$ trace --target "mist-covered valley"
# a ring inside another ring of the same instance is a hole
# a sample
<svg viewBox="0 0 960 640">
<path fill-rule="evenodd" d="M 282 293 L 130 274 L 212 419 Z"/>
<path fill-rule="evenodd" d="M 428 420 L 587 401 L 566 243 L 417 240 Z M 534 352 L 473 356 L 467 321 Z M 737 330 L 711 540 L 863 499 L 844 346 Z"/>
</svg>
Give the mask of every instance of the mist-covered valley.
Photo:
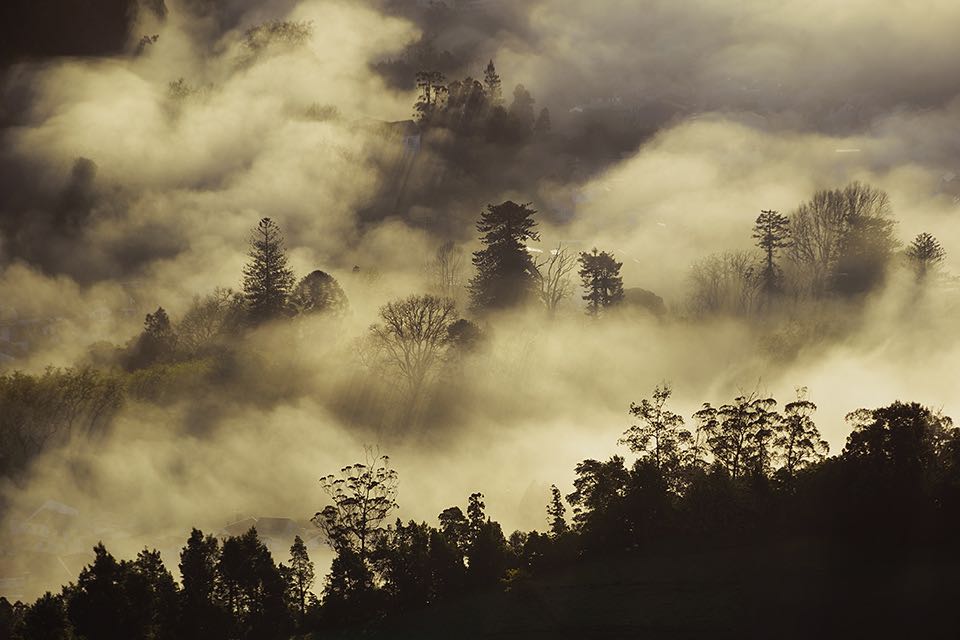
<svg viewBox="0 0 960 640">
<path fill-rule="evenodd" d="M 817 441 L 795 469 L 780 448 L 755 470 L 774 484 L 797 471 L 856 455 L 857 410 L 915 402 L 951 443 L 958 402 L 960 256 L 960 88 L 955 72 L 957 7 L 945 2 L 660 2 L 313 0 L 145 0 L 93 3 L 98 9 L 47 23 L 37 7 L 14 16 L 36 37 L 5 39 L 0 65 L 0 596 L 29 602 L 76 579 L 100 541 L 119 559 L 156 547 L 171 572 L 192 526 L 225 539 L 255 525 L 278 561 L 299 534 L 317 565 L 314 592 L 323 600 L 331 561 L 343 552 L 320 513 L 335 497 L 320 478 L 386 453 L 398 484 L 387 520 L 435 523 L 441 511 L 479 492 L 506 545 L 510 531 L 545 530 L 554 484 L 576 514 L 601 511 L 583 496 L 584 460 L 647 460 L 648 446 L 617 441 L 644 416 L 631 410 L 662 388 L 688 433 L 676 445 L 707 473 L 739 474 L 709 438 L 725 423 L 703 407 L 753 406 L 773 435 L 812 402 Z M 685 479 L 667 492 L 682 503 L 694 481 Z M 570 524 L 589 540 L 587 517 Z"/>
</svg>

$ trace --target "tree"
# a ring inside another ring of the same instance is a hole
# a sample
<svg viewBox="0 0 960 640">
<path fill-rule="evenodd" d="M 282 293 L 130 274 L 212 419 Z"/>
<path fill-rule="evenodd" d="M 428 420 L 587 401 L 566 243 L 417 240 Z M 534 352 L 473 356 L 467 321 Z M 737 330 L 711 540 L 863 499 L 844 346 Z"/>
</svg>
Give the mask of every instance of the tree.
<svg viewBox="0 0 960 640">
<path fill-rule="evenodd" d="M 796 400 L 785 405 L 783 418 L 777 425 L 773 443 L 780 455 L 782 466 L 778 472 L 790 480 L 802 469 L 825 458 L 830 446 L 822 437 L 811 416 L 818 407 L 807 398 L 807 388 L 799 388 Z"/>
<path fill-rule="evenodd" d="M 220 558 L 220 547 L 218 539 L 211 535 L 204 536 L 203 532 L 194 527 L 186 544 L 181 551 L 179 567 L 182 584 L 180 595 L 181 627 L 180 632 L 183 638 L 194 640 L 213 640 L 225 638 L 227 631 L 226 617 L 217 600 L 219 588 L 217 571 Z"/>
<path fill-rule="evenodd" d="M 431 295 L 413 296 L 389 303 L 380 309 L 381 323 L 371 327 L 370 332 L 375 346 L 389 367 L 395 368 L 406 384 L 412 403 L 416 400 L 425 384 L 441 360 L 449 339 L 449 331 L 457 319 L 455 305 L 452 300 Z"/>
<path fill-rule="evenodd" d="M 62 596 L 53 594 L 48 591 L 24 611 L 21 635 L 24 640 L 66 640 L 70 637 L 68 633 L 68 621 Z"/>
<path fill-rule="evenodd" d="M 206 351 L 220 339 L 237 330 L 242 323 L 244 300 L 242 296 L 231 289 L 217 287 L 211 294 L 201 297 L 195 297 L 191 306 L 177 325 L 176 331 L 178 348 L 188 356 L 196 356 Z"/>
<path fill-rule="evenodd" d="M 692 441 L 692 434 L 684 428 L 683 417 L 664 408 L 672 392 L 671 386 L 664 384 L 655 387 L 652 400 L 643 399 L 640 404 L 630 403 L 630 414 L 639 420 L 639 424 L 631 425 L 619 442 L 627 445 L 631 451 L 640 455 L 641 460 L 649 461 L 668 481 L 679 482 L 678 473 L 685 447 Z"/>
<path fill-rule="evenodd" d="M 398 479 L 396 471 L 388 467 L 389 459 L 386 455 L 374 456 L 368 449 L 366 462 L 343 467 L 338 475 L 330 474 L 320 479 L 321 485 L 333 502 L 313 516 L 312 522 L 323 530 L 329 543 L 337 553 L 346 550 L 354 552 L 361 562 L 365 561 L 378 536 L 382 535 L 381 526 L 392 510 L 397 507 L 396 500 Z"/>
<path fill-rule="evenodd" d="M 803 204 L 790 215 L 792 241 L 788 254 L 797 267 L 804 281 L 801 286 L 814 295 L 821 295 L 832 292 L 850 295 L 869 291 L 883 280 L 897 243 L 893 235 L 894 225 L 889 198 L 886 193 L 871 186 L 855 182 L 841 189 L 818 191 L 809 202 Z"/>
<path fill-rule="evenodd" d="M 315 579 L 314 564 L 310 559 L 305 545 L 301 537 L 297 534 L 290 549 L 290 590 L 298 617 L 298 622 L 302 626 L 306 615 L 308 598 Z"/>
<path fill-rule="evenodd" d="M 330 314 L 338 316 L 346 312 L 349 305 L 347 298 L 337 280 L 332 276 L 320 270 L 315 270 L 303 278 L 292 291 L 290 297 L 290 305 L 299 314 Z"/>
<path fill-rule="evenodd" d="M 506 553 L 506 541 L 500 525 L 486 516 L 482 493 L 477 492 L 469 495 L 467 513 L 467 545 L 466 549 L 467 577 L 475 587 L 489 586 L 496 583 L 502 576 L 507 564 Z"/>
<path fill-rule="evenodd" d="M 689 302 L 692 312 L 701 315 L 722 313 L 736 315 L 747 315 L 754 310 L 757 296 L 761 288 L 762 281 L 758 275 L 761 270 L 756 257 L 746 252 L 725 252 L 710 255 L 694 263 L 690 272 L 691 290 Z"/>
<path fill-rule="evenodd" d="M 503 309 L 513 307 L 527 300 L 536 283 L 537 271 L 533 258 L 527 249 L 526 242 L 539 240 L 539 235 L 535 230 L 537 222 L 532 217 L 537 212 L 525 204 L 521 205 L 510 200 L 499 205 L 489 205 L 476 225 L 485 248 L 473 253 L 473 263 L 477 271 L 469 286 L 472 306 L 477 310 L 490 309 Z"/>
<path fill-rule="evenodd" d="M 105 640 L 126 640 L 135 636 L 135 632 L 123 614 L 127 613 L 123 596 L 120 564 L 107 551 L 101 542 L 94 548 L 95 556 L 93 563 L 82 569 L 68 602 L 68 617 L 72 626 L 79 636 L 89 638 L 101 638 Z"/>
<path fill-rule="evenodd" d="M 550 251 L 548 257 L 536 265 L 537 280 L 539 285 L 539 296 L 547 311 L 548 315 L 554 316 L 560 303 L 572 294 L 572 285 L 569 273 L 574 269 L 576 261 L 573 255 L 562 244 L 558 244 L 557 248 Z"/>
<path fill-rule="evenodd" d="M 534 135 L 541 138 L 550 133 L 552 127 L 549 109 L 544 106 L 539 113 L 533 128 Z"/>
<path fill-rule="evenodd" d="M 218 564 L 218 586 L 221 600 L 230 612 L 237 627 L 233 635 L 252 638 L 274 639 L 289 638 L 290 617 L 285 598 L 286 586 L 281 569 L 276 566 L 269 550 L 259 538 L 255 527 L 242 535 L 229 537 L 224 541 Z"/>
<path fill-rule="evenodd" d="M 497 73 L 493 60 L 491 58 L 484 72 L 484 84 L 490 103 L 494 106 L 500 106 L 503 100 L 502 91 L 502 83 L 500 77 Z"/>
<path fill-rule="evenodd" d="M 929 273 L 937 268 L 944 259 L 946 254 L 943 248 L 934 236 L 926 232 L 917 235 L 907 248 L 905 253 L 913 268 L 918 282 L 924 281 Z"/>
<path fill-rule="evenodd" d="M 513 125 L 516 128 L 517 138 L 521 140 L 525 139 L 532 133 L 535 121 L 534 108 L 535 101 L 528 90 L 521 84 L 516 86 L 513 96 L 513 100 L 509 109 L 509 115 Z"/>
<path fill-rule="evenodd" d="M 547 507 L 547 511 L 550 535 L 555 538 L 562 536 L 568 531 L 568 526 L 565 517 L 566 508 L 563 502 L 561 494 L 556 485 L 551 485 L 551 500 Z"/>
<path fill-rule="evenodd" d="M 173 329 L 168 315 L 162 306 L 153 313 L 148 313 L 145 317 L 143 330 L 130 349 L 127 359 L 127 369 L 134 370 L 144 368 L 158 362 L 168 361 L 174 357 L 177 344 L 177 337 Z"/>
<path fill-rule="evenodd" d="M 772 437 L 780 416 L 773 410 L 777 402 L 771 398 L 760 398 L 752 396 L 739 396 L 732 402 L 715 409 L 708 402 L 694 416 L 698 421 L 705 438 L 705 443 L 715 462 L 735 480 L 748 471 L 759 477 L 767 477 L 773 458 Z"/>
<path fill-rule="evenodd" d="M 585 293 L 582 297 L 587 303 L 587 313 L 592 316 L 597 317 L 609 308 L 623 301 L 623 288 L 620 270 L 622 263 L 616 261 L 610 253 L 599 252 L 595 247 L 591 253 L 581 252 L 579 257 L 580 267 L 579 273 Z"/>
<path fill-rule="evenodd" d="M 434 258 L 429 267 L 431 277 L 434 283 L 434 288 L 438 296 L 456 300 L 462 284 L 463 268 L 463 250 L 451 241 L 447 241 L 438 248 Z"/>
<path fill-rule="evenodd" d="M 573 507 L 573 520 L 575 531 L 581 534 L 584 544 L 587 548 L 612 547 L 623 546 L 625 538 L 629 537 L 625 520 L 624 503 L 631 475 L 624 465 L 623 456 L 613 456 L 607 462 L 590 459 L 578 463 L 575 469 L 574 491 L 565 497 Z"/>
<path fill-rule="evenodd" d="M 416 84 L 420 93 L 414 107 L 414 116 L 417 121 L 428 125 L 438 113 L 443 110 L 448 92 L 444 75 L 438 71 L 421 71 L 416 74 Z"/>
<path fill-rule="evenodd" d="M 765 265 L 761 275 L 763 289 L 769 295 L 779 291 L 781 284 L 781 271 L 775 262 L 776 253 L 780 249 L 790 246 L 790 219 L 776 211 L 768 210 L 763 210 L 757 218 L 753 230 L 753 238 L 757 240 L 757 245 L 765 254 Z"/>
<path fill-rule="evenodd" d="M 179 605 L 178 588 L 171 573 L 166 569 L 158 551 L 143 549 L 134 561 L 121 563 L 124 570 L 124 591 L 129 608 L 138 618 L 138 637 L 153 640 L 172 640 L 181 638 L 178 627 Z"/>
<path fill-rule="evenodd" d="M 251 239 L 250 261 L 243 270 L 243 290 L 250 318 L 256 323 L 272 319 L 285 314 L 287 310 L 287 302 L 294 279 L 293 271 L 287 267 L 287 259 L 283 245 L 283 238 L 278 226 L 269 218 L 263 218 L 252 232 Z"/>
</svg>

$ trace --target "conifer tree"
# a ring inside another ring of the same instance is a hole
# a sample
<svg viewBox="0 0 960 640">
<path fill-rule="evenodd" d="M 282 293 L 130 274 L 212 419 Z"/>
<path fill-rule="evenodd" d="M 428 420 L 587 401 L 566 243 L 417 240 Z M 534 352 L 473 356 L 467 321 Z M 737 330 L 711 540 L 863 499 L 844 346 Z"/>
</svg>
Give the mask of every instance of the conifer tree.
<svg viewBox="0 0 960 640">
<path fill-rule="evenodd" d="M 935 269 L 944 259 L 946 254 L 942 246 L 932 234 L 925 232 L 917 235 L 908 247 L 905 252 L 913 267 L 918 281 L 925 280 L 929 272 Z"/>
<path fill-rule="evenodd" d="M 477 309 L 500 309 L 512 307 L 526 300 L 533 291 L 537 281 L 537 269 L 534 261 L 526 246 L 528 240 L 540 240 L 535 228 L 537 223 L 532 216 L 537 212 L 525 204 L 521 205 L 509 200 L 499 205 L 489 205 L 477 224 L 477 228 L 482 234 L 481 241 L 486 247 L 474 253 L 472 261 L 477 271 L 469 284 L 472 308 Z"/>
<path fill-rule="evenodd" d="M 490 103 L 494 106 L 501 106 L 503 101 L 502 92 L 502 85 L 500 77 L 497 73 L 493 60 L 491 59 L 486 68 L 484 74 L 484 84 Z"/>
<path fill-rule="evenodd" d="M 561 494 L 556 485 L 551 485 L 551 500 L 547 507 L 547 511 L 550 529 L 550 535 L 554 537 L 559 537 L 568 531 L 568 526 L 565 517 L 566 508 L 563 502 Z"/>
<path fill-rule="evenodd" d="M 623 292 L 622 279 L 620 275 L 621 262 L 617 262 L 612 255 L 606 252 L 599 252 L 595 247 L 591 253 L 582 252 L 579 259 L 581 267 L 579 272 L 585 292 L 582 297 L 587 303 L 587 314 L 593 316 L 598 316 L 606 309 L 619 303 L 623 300 Z"/>
<path fill-rule="evenodd" d="M 762 210 L 756 221 L 753 230 L 753 238 L 757 240 L 757 246 L 764 252 L 765 260 L 762 276 L 762 285 L 765 293 L 773 293 L 780 290 L 780 270 L 775 262 L 776 252 L 782 248 L 790 247 L 790 221 L 788 217 L 772 210 Z"/>
<path fill-rule="evenodd" d="M 310 559 L 305 545 L 301 537 L 297 535 L 290 549 L 290 589 L 293 602 L 297 612 L 299 622 L 302 626 L 306 613 L 306 607 L 309 594 L 315 578 L 314 564 Z"/>
<path fill-rule="evenodd" d="M 250 241 L 251 247 L 250 260 L 243 270 L 243 290 L 251 320 L 256 323 L 279 317 L 287 312 L 287 300 L 294 282 L 294 275 L 287 265 L 287 259 L 283 244 L 283 237 L 278 226 L 269 218 L 263 218 L 252 232 Z"/>
</svg>

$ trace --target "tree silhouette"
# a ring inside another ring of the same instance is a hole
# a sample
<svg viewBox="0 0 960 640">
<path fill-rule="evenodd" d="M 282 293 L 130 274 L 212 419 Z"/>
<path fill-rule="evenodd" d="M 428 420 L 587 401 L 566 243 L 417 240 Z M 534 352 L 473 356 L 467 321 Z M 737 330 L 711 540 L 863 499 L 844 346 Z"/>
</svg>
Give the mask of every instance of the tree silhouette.
<svg viewBox="0 0 960 640">
<path fill-rule="evenodd" d="M 806 288 L 816 296 L 832 291 L 848 295 L 866 292 L 881 282 L 898 243 L 892 233 L 896 222 L 892 218 L 889 198 L 886 193 L 869 185 L 854 182 L 841 189 L 818 191 L 809 202 L 802 204 L 791 216 L 792 242 L 788 253 L 806 278 Z"/>
<path fill-rule="evenodd" d="M 771 398 L 760 398 L 753 396 L 738 396 L 734 401 L 715 409 L 708 402 L 694 416 L 700 424 L 699 428 L 705 436 L 705 443 L 716 463 L 735 480 L 747 471 L 762 477 L 769 473 L 773 459 L 772 438 L 780 416 L 773 410 L 777 402 Z"/>
<path fill-rule="evenodd" d="M 564 535 L 568 530 L 568 526 L 565 517 L 566 508 L 563 502 L 561 494 L 556 485 L 551 485 L 551 500 L 547 507 L 547 511 L 550 536 L 557 537 Z"/>
<path fill-rule="evenodd" d="M 380 309 L 381 322 L 369 328 L 374 345 L 388 367 L 395 369 L 406 384 L 411 404 L 417 400 L 425 384 L 443 358 L 444 352 L 449 342 L 449 331 L 457 319 L 455 305 L 452 300 L 429 295 L 413 296 L 389 303 Z"/>
<path fill-rule="evenodd" d="M 484 72 L 484 85 L 491 104 L 494 106 L 499 106 L 503 103 L 502 88 L 502 83 L 500 77 L 497 73 L 493 60 L 491 58 Z"/>
<path fill-rule="evenodd" d="M 582 297 L 587 303 L 587 314 L 596 317 L 600 315 L 609 308 L 623 301 L 623 288 L 620 270 L 622 263 L 616 261 L 610 253 L 599 252 L 595 247 L 591 253 L 583 252 L 579 256 L 580 268 L 579 273 L 585 293 Z"/>
<path fill-rule="evenodd" d="M 510 200 L 499 205 L 489 205 L 482 214 L 477 226 L 484 248 L 474 253 L 472 262 L 477 271 L 469 285 L 472 307 L 478 310 L 510 308 L 526 301 L 536 283 L 536 265 L 526 246 L 526 242 L 540 240 L 533 217 L 536 212 L 526 204 L 521 205 Z"/>
<path fill-rule="evenodd" d="M 926 232 L 917 235 L 907 248 L 905 254 L 913 267 L 917 280 L 921 282 L 925 280 L 929 273 L 937 268 L 944 259 L 946 254 L 943 248 L 934 236 Z"/>
<path fill-rule="evenodd" d="M 217 601 L 218 581 L 217 569 L 220 557 L 220 547 L 218 539 L 211 535 L 206 536 L 198 529 L 194 528 L 181 552 L 179 566 L 182 584 L 180 595 L 181 622 L 180 627 L 181 637 L 194 640 L 221 639 L 226 637 L 228 627 L 225 613 Z"/>
<path fill-rule="evenodd" d="M 365 561 L 378 536 L 382 534 L 382 524 L 397 505 L 395 500 L 398 480 L 396 471 L 390 468 L 388 456 L 375 456 L 368 450 L 366 463 L 358 463 L 342 468 L 338 475 L 331 474 L 320 479 L 321 485 L 333 503 L 314 515 L 312 522 L 324 531 L 331 546 L 338 552 L 346 549 L 354 552 L 361 561 Z"/>
<path fill-rule="evenodd" d="M 62 596 L 53 594 L 48 591 L 27 608 L 23 615 L 22 629 L 20 637 L 24 640 L 68 640 L 69 636 L 67 615 Z M 12 635 L 7 637 L 11 640 L 18 637 Z"/>
<path fill-rule="evenodd" d="M 811 416 L 818 407 L 807 398 L 807 390 L 802 388 L 797 390 L 797 399 L 785 405 L 783 418 L 777 425 L 773 443 L 779 453 L 783 463 L 779 473 L 783 476 L 791 480 L 800 470 L 824 459 L 830 447 L 822 437 Z"/>
<path fill-rule="evenodd" d="M 310 559 L 305 545 L 301 537 L 297 534 L 290 549 L 290 589 L 292 598 L 298 617 L 298 623 L 302 626 L 306 617 L 308 598 L 315 579 L 314 564 Z"/>
<path fill-rule="evenodd" d="M 419 94 L 414 107 L 414 116 L 417 121 L 428 125 L 439 112 L 443 110 L 448 92 L 444 75 L 438 71 L 421 71 L 416 74 L 416 83 Z"/>
<path fill-rule="evenodd" d="M 229 537 L 224 541 L 218 564 L 218 587 L 221 593 L 220 597 L 230 612 L 236 627 L 234 634 L 252 638 L 276 639 L 287 638 L 291 627 L 289 613 L 285 599 L 286 585 L 280 570 L 275 564 L 269 550 L 260 539 L 254 527 L 242 535 Z"/>
<path fill-rule="evenodd" d="M 639 420 L 638 424 L 632 425 L 624 434 L 619 443 L 627 445 L 631 451 L 640 455 L 641 460 L 647 460 L 667 478 L 674 482 L 679 482 L 679 472 L 685 447 L 692 441 L 692 434 L 684 428 L 684 420 L 681 416 L 668 410 L 665 406 L 672 393 L 671 387 L 666 384 L 655 387 L 652 399 L 643 399 L 640 404 L 631 403 L 630 414 Z"/>
<path fill-rule="evenodd" d="M 463 259 L 463 250 L 451 241 L 447 241 L 438 248 L 434 258 L 429 267 L 436 292 L 441 297 L 457 300 L 462 285 Z"/>
<path fill-rule="evenodd" d="M 549 109 L 544 106 L 539 113 L 533 128 L 534 135 L 541 138 L 550 133 L 552 127 Z"/>
<path fill-rule="evenodd" d="M 303 278 L 293 289 L 290 295 L 290 305 L 298 313 L 306 314 L 327 313 L 334 315 L 341 315 L 346 312 L 349 305 L 347 298 L 340 285 L 334 277 L 320 270 L 315 270 Z"/>
<path fill-rule="evenodd" d="M 536 265 L 540 300 L 544 305 L 549 316 L 555 315 L 558 307 L 562 301 L 571 295 L 572 289 L 570 274 L 576 264 L 575 258 L 562 244 L 558 244 L 556 249 L 550 251 L 548 256 L 541 262 Z"/>
<path fill-rule="evenodd" d="M 775 261 L 777 250 L 790 246 L 790 219 L 776 211 L 768 210 L 763 210 L 757 218 L 753 230 L 753 238 L 757 240 L 757 246 L 764 252 L 765 258 L 764 268 L 761 275 L 764 290 L 768 295 L 779 291 L 781 287 L 781 271 Z"/>
<path fill-rule="evenodd" d="M 286 314 L 289 294 L 294 282 L 294 275 L 287 265 L 287 259 L 283 245 L 283 238 L 278 226 L 269 218 L 263 218 L 252 232 L 250 241 L 251 249 L 249 254 L 250 260 L 243 270 L 243 291 L 248 307 L 249 316 L 253 322 L 257 323 L 276 318 Z"/>
</svg>

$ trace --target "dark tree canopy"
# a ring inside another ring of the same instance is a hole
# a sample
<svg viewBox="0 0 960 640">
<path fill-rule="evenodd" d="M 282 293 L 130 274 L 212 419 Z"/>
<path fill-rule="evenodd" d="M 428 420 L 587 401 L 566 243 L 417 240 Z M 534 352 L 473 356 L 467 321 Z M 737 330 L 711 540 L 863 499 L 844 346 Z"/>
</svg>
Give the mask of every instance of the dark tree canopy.
<svg viewBox="0 0 960 640">
<path fill-rule="evenodd" d="M 327 313 L 335 315 L 342 315 L 348 309 L 348 300 L 337 280 L 332 276 L 320 270 L 315 270 L 303 278 L 293 290 L 290 296 L 290 305 L 299 313 Z"/>
<path fill-rule="evenodd" d="M 477 272 L 469 284 L 472 306 L 478 310 L 493 310 L 514 307 L 528 300 L 537 283 L 535 263 L 525 243 L 540 240 L 536 228 L 537 224 L 533 217 L 536 212 L 528 205 L 508 201 L 498 205 L 489 205 L 476 225 L 485 248 L 473 253 L 473 263 Z"/>
<path fill-rule="evenodd" d="M 606 252 L 599 252 L 595 247 L 591 253 L 581 252 L 579 260 L 581 266 L 579 272 L 584 290 L 583 298 L 587 303 L 587 313 L 592 316 L 599 316 L 607 309 L 620 303 L 623 299 L 623 286 L 620 271 L 622 263 L 615 260 L 612 255 Z"/>
</svg>

